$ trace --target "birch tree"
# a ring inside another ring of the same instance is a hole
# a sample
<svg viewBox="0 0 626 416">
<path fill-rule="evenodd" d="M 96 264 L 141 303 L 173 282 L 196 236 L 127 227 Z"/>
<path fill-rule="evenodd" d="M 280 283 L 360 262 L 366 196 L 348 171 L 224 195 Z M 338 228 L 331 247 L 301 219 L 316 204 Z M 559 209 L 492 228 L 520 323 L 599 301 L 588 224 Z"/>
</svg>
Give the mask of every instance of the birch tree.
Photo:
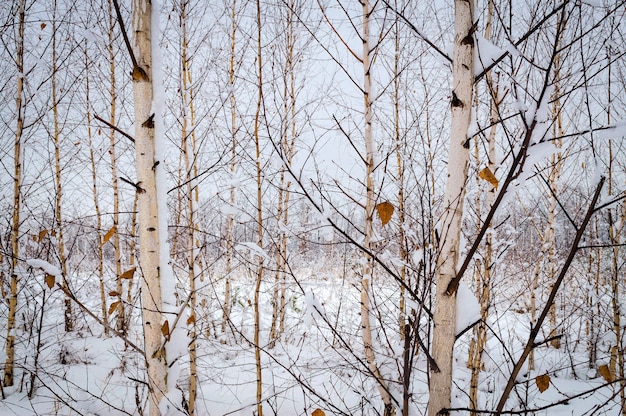
<svg viewBox="0 0 626 416">
<path fill-rule="evenodd" d="M 435 363 L 430 370 L 428 414 L 434 416 L 446 411 L 451 405 L 453 350 L 456 337 L 456 287 L 449 286 L 457 274 L 457 264 L 461 248 L 461 224 L 463 212 L 469 153 L 467 141 L 471 114 L 474 77 L 474 0 L 455 0 L 454 29 L 454 55 L 452 69 L 451 121 L 447 179 L 444 199 L 445 209 L 441 223 L 441 243 L 437 267 L 432 354 Z"/>
<path fill-rule="evenodd" d="M 140 256 L 142 280 L 141 291 L 145 354 L 148 377 L 149 399 L 149 411 L 151 416 L 160 416 L 159 406 L 167 390 L 167 360 L 164 334 L 169 334 L 162 312 L 162 304 L 160 260 L 159 217 L 156 176 L 156 169 L 160 161 L 155 160 L 155 117 L 162 116 L 152 112 L 153 97 L 152 22 L 152 5 L 150 0 L 132 0 L 132 26 L 134 35 L 132 52 L 133 60 L 133 79 L 135 123 L 135 136 L 139 225 Z"/>
<path fill-rule="evenodd" d="M 18 261 L 20 253 L 19 246 L 22 174 L 22 138 L 24 127 L 24 41 L 25 15 L 25 0 L 21 0 L 18 5 L 17 17 L 18 23 L 18 31 L 16 39 L 16 46 L 15 61 L 17 68 L 16 103 L 16 126 L 14 140 L 13 166 L 14 170 L 13 187 L 13 209 L 11 225 L 11 257 L 9 261 L 9 267 L 10 280 L 6 343 L 5 347 L 6 357 L 3 380 L 3 386 L 12 386 L 14 382 L 15 348 L 15 335 L 18 292 Z"/>
</svg>

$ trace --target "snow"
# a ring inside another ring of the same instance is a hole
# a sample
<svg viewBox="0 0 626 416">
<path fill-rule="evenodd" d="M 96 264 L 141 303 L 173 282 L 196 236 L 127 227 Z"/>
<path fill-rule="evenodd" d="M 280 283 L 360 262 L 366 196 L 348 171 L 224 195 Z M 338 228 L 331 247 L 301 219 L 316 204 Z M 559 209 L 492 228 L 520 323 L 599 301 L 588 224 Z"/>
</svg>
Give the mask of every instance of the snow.
<svg viewBox="0 0 626 416">
<path fill-rule="evenodd" d="M 478 301 L 476 297 L 469 287 L 465 283 L 461 281 L 457 290 L 456 307 L 457 308 L 456 315 L 456 334 L 460 334 L 464 330 L 481 319 L 481 309 Z"/>
<path fill-rule="evenodd" d="M 158 115 L 155 119 L 155 160 L 161 162 L 156 167 L 157 189 L 157 201 L 159 221 L 160 274 L 161 292 L 164 316 L 169 320 L 170 338 L 165 344 L 168 367 L 167 383 L 168 390 L 159 406 L 165 416 L 179 414 L 174 410 L 182 404 L 180 392 L 176 387 L 180 376 L 180 360 L 187 352 L 188 339 L 187 332 L 182 323 L 176 324 L 177 318 L 183 314 L 183 310 L 177 306 L 176 291 L 175 285 L 176 281 L 171 265 L 170 248 L 168 241 L 168 209 L 167 202 L 168 178 L 165 170 L 167 149 L 166 148 L 165 129 L 163 118 L 165 108 L 166 96 L 164 88 L 163 61 L 160 45 L 161 34 L 160 25 L 160 19 L 161 1 L 153 0 L 152 5 L 151 25 L 152 33 L 152 65 L 153 93 L 152 112 Z"/>
<path fill-rule="evenodd" d="M 497 46 L 486 39 L 478 32 L 475 35 L 476 42 L 474 65 L 474 71 L 475 75 L 482 73 L 484 69 L 491 65 L 508 52 Z"/>
<path fill-rule="evenodd" d="M 250 256 L 256 255 L 262 258 L 267 261 L 271 261 L 271 259 L 267 252 L 264 251 L 257 243 L 253 242 L 240 242 L 235 246 L 235 250 L 240 251 L 247 252 Z"/>
<path fill-rule="evenodd" d="M 38 259 L 27 259 L 26 262 L 28 265 L 34 268 L 39 269 L 50 275 L 59 277 L 63 276 L 61 270 L 57 267 L 44 260 Z"/>
</svg>

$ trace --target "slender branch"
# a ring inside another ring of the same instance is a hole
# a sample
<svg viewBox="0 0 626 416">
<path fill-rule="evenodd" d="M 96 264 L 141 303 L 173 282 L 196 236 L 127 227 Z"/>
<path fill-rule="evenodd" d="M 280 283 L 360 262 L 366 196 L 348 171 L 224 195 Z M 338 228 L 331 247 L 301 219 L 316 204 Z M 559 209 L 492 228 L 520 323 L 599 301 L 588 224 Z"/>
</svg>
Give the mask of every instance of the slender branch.
<svg viewBox="0 0 626 416">
<path fill-rule="evenodd" d="M 596 211 L 595 207 L 606 179 L 603 176 L 597 186 L 586 214 L 582 222 L 578 228 L 570 249 L 569 253 L 559 274 L 551 289 L 549 296 L 543 309 L 530 333 L 527 343 L 521 355 L 518 359 L 509 377 L 509 379 L 497 406 L 496 414 L 501 414 L 508 398 L 515 384 L 517 377 L 528 356 L 535 346 L 535 340 L 549 312 L 567 272 L 572 263 L 575 256 L 579 249 L 579 243 L 585 232 L 588 223 L 593 215 Z"/>
<path fill-rule="evenodd" d="M 564 404 L 569 404 L 570 401 L 576 399 L 592 394 L 599 390 L 609 386 L 612 384 L 623 382 L 625 379 L 617 379 L 610 382 L 605 383 L 585 391 L 579 393 L 575 395 L 566 397 L 558 401 L 537 408 L 505 411 L 496 411 L 484 409 L 480 410 L 465 408 L 456 408 L 446 409 L 449 411 L 468 412 L 472 412 L 475 414 L 488 414 L 499 415 L 503 414 L 510 415 L 522 415 L 533 414 Z"/>
<path fill-rule="evenodd" d="M 112 0 L 113 2 L 117 17 L 117 20 L 121 30 L 123 38 L 131 59 L 133 66 L 133 73 L 132 71 L 133 80 L 148 80 L 147 73 L 139 66 L 134 53 L 128 37 L 122 17 L 119 5 L 117 0 Z"/>
<path fill-rule="evenodd" d="M 567 0 L 560 4 L 555 7 L 551 12 L 546 15 L 535 25 L 530 29 L 512 45 L 516 47 L 526 40 L 535 32 L 550 18 L 563 8 L 570 2 Z M 496 59 L 480 73 L 475 77 L 475 83 L 479 82 L 481 78 L 485 75 L 505 58 L 509 55 L 510 51 L 505 51 Z"/>
<path fill-rule="evenodd" d="M 442 50 L 438 47 L 423 34 L 421 33 L 419 29 L 408 20 L 404 15 L 404 14 L 399 11 L 388 3 L 387 0 L 382 0 L 386 7 L 390 9 L 407 24 L 408 27 L 416 33 L 419 38 L 420 38 L 425 42 L 447 61 L 451 63 L 453 62 L 452 58 L 449 56 Z"/>
<path fill-rule="evenodd" d="M 120 338 L 128 345 L 145 358 L 145 354 L 144 350 L 129 340 L 123 333 L 118 331 L 112 327 L 106 322 L 96 315 L 87 307 L 79 300 L 76 297 L 72 292 L 64 287 L 60 283 L 56 283 L 57 287 L 62 291 L 72 300 L 85 312 L 94 319 L 101 325 Z"/>
<path fill-rule="evenodd" d="M 95 114 L 94 113 L 94 118 L 99 121 L 103 123 L 107 126 L 121 134 L 132 142 L 135 143 L 135 139 L 129 134 L 113 124 L 107 121 Z"/>
</svg>

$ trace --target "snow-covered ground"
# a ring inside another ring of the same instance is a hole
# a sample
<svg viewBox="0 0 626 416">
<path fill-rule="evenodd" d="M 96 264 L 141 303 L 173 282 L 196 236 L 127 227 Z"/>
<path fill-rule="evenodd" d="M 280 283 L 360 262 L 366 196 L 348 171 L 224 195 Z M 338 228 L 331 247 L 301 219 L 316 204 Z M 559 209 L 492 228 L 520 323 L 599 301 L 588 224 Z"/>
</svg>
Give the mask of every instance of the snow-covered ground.
<svg viewBox="0 0 626 416">
<path fill-rule="evenodd" d="M 327 415 L 382 415 L 382 406 L 376 385 L 366 370 L 360 335 L 359 286 L 354 278 L 342 278 L 338 271 L 313 272 L 303 269 L 298 285 L 290 283 L 286 330 L 280 342 L 270 348 L 267 341 L 272 313 L 269 299 L 273 290 L 270 284 L 263 285 L 262 344 L 264 414 L 286 416 L 309 415 L 319 408 Z M 41 276 L 32 276 L 27 290 L 23 290 L 18 332 L 16 384 L 5 389 L 0 404 L 0 415 L 140 415 L 147 399 L 143 357 L 117 337 L 105 337 L 99 324 L 77 309 L 78 330 L 64 334 L 62 292 L 48 290 Z M 219 292 L 209 293 L 209 284 L 202 294 L 210 300 L 199 323 L 202 330 L 198 341 L 199 389 L 196 411 L 198 415 L 254 415 L 256 410 L 256 373 L 252 341 L 253 329 L 252 286 L 242 277 L 234 282 L 232 326 L 222 334 Z M 578 338 L 583 325 L 575 319 L 567 329 L 560 350 L 541 345 L 535 352 L 536 370 L 521 372 L 516 390 L 511 394 L 507 408 L 523 414 L 550 415 L 616 415 L 620 413 L 618 382 L 610 385 L 589 366 L 587 346 Z M 501 308 L 488 322 L 499 336 L 489 335 L 479 393 L 479 408 L 494 409 L 516 358 L 522 349 L 529 331 L 529 316 L 514 308 Z M 378 362 L 396 399 L 402 404 L 401 372 L 404 342 L 398 337 L 396 307 L 398 294 L 393 284 L 377 282 L 374 287 L 377 309 L 372 314 L 380 332 L 375 344 Z M 454 406 L 467 409 L 470 374 L 466 364 L 471 330 L 456 341 Z M 421 351 L 415 356 L 411 380 L 410 415 L 425 415 L 428 398 L 426 356 Z M 141 346 L 140 321 L 135 310 L 134 327 L 129 339 Z M 549 387 L 541 393 L 535 378 L 549 373 Z M 83 293 L 97 293 L 95 279 L 83 281 Z M 188 371 L 183 371 L 177 385 L 184 390 L 188 387 Z M 94 312 L 99 308 L 96 296 L 85 302 Z M 176 407 L 184 414 L 186 404 L 174 403 Z M 420 335 L 427 334 L 424 323 Z"/>
</svg>

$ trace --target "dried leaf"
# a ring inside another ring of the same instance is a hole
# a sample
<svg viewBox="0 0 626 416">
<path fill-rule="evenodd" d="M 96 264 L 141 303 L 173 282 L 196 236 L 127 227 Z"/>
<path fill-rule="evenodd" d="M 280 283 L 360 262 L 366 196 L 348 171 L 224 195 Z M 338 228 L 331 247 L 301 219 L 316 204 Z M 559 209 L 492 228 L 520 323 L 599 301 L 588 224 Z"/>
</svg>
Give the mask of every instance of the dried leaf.
<svg viewBox="0 0 626 416">
<path fill-rule="evenodd" d="M 45 229 L 41 231 L 40 231 L 37 236 L 33 235 L 33 237 L 32 237 L 35 242 L 40 242 L 45 238 L 48 233 L 48 231 L 49 230 Z"/>
<path fill-rule="evenodd" d="M 486 167 L 480 171 L 478 175 L 481 179 L 485 180 L 494 186 L 495 189 L 497 190 L 499 184 L 498 180 L 493 173 L 489 168 L 490 167 Z"/>
<path fill-rule="evenodd" d="M 598 373 L 604 378 L 604 380 L 610 383 L 614 381 L 614 375 L 608 365 L 604 364 L 605 365 L 601 365 L 598 369 Z"/>
<path fill-rule="evenodd" d="M 196 317 L 194 312 L 193 311 L 187 319 L 186 323 L 189 325 L 195 324 L 196 320 Z"/>
<path fill-rule="evenodd" d="M 110 315 L 115 311 L 120 304 L 120 303 L 121 302 L 117 301 L 115 302 L 114 302 L 109 306 L 108 313 Z"/>
<path fill-rule="evenodd" d="M 317 409 L 312 412 L 312 416 L 325 416 L 325 412 L 320 409 Z"/>
<path fill-rule="evenodd" d="M 169 338 L 170 332 L 169 325 L 169 321 L 167 320 L 166 319 L 162 325 L 161 330 L 161 331 L 164 337 Z"/>
<path fill-rule="evenodd" d="M 550 377 L 547 373 L 543 375 L 541 375 L 536 377 L 535 381 L 539 391 L 543 393 L 545 391 L 550 387 Z"/>
<path fill-rule="evenodd" d="M 378 213 L 379 218 L 381 219 L 382 225 L 383 226 L 385 226 L 390 220 L 394 212 L 394 207 L 390 202 L 386 201 L 376 205 L 376 209 Z"/>
<path fill-rule="evenodd" d="M 49 288 L 53 288 L 55 284 L 55 277 L 54 275 L 46 274 L 45 277 L 45 282 Z"/>
<path fill-rule="evenodd" d="M 46 25 L 47 27 L 46 23 L 41 23 L 40 26 L 41 30 L 45 29 Z"/>
<path fill-rule="evenodd" d="M 120 295 L 117 291 L 112 291 L 108 293 L 109 296 L 116 297 Z"/>
<path fill-rule="evenodd" d="M 107 231 L 107 232 L 104 236 L 101 245 L 101 247 L 108 242 L 115 233 L 116 231 L 116 226 L 114 225 L 111 229 Z"/>
<path fill-rule="evenodd" d="M 136 268 L 134 267 L 128 270 L 127 270 L 120 275 L 120 279 L 133 279 Z"/>
</svg>

